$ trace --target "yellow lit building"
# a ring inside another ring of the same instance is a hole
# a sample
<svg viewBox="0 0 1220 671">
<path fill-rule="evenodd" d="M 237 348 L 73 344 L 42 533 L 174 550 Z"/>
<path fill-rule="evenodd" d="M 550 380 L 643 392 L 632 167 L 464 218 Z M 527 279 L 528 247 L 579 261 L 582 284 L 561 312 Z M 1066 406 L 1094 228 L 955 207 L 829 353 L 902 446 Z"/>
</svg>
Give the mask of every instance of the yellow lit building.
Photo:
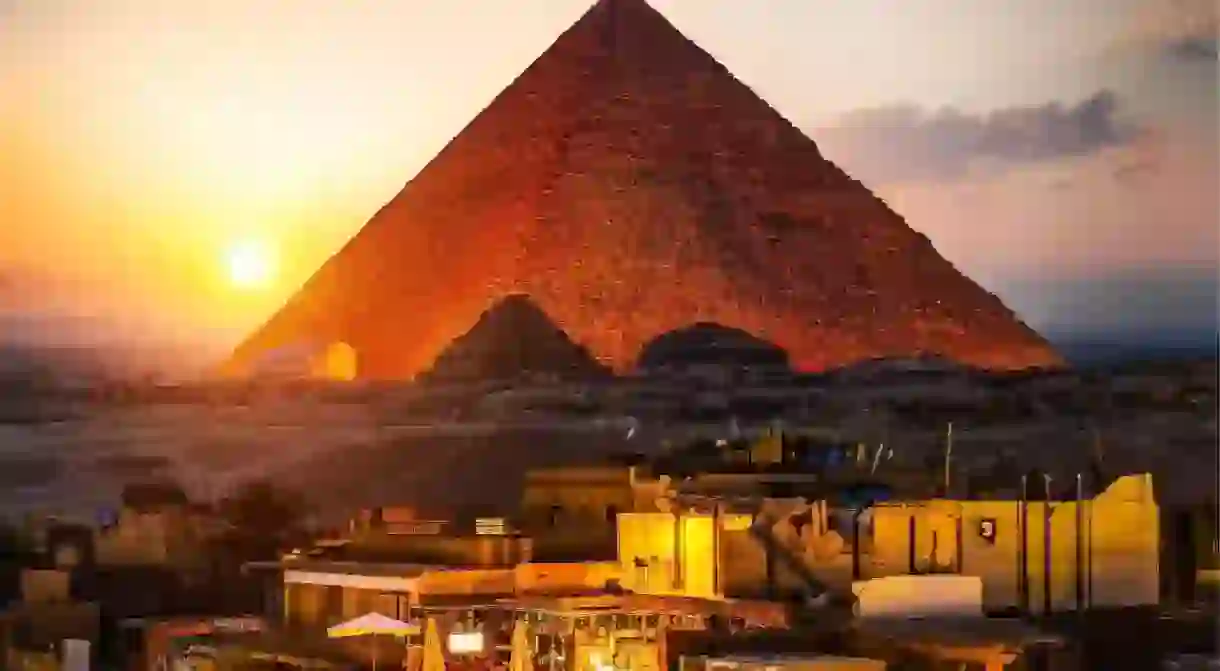
<svg viewBox="0 0 1220 671">
<path fill-rule="evenodd" d="M 706 514 L 629 513 L 618 516 L 618 553 L 623 572 L 623 587 L 631 591 L 643 594 L 667 594 L 705 598 L 717 598 L 723 594 L 720 584 L 718 553 L 716 546 L 715 516 Z"/>
<path fill-rule="evenodd" d="M 333 342 L 314 355 L 310 361 L 311 377 L 315 379 L 338 381 L 351 381 L 356 378 L 358 371 L 357 353 L 354 347 L 344 342 Z"/>
<path fill-rule="evenodd" d="M 1119 607 L 1159 603 L 1159 512 L 1148 474 L 1121 478 L 1099 495 L 1080 504 L 1073 501 L 1030 502 L 1008 501 L 936 500 L 877 504 L 861 519 L 856 541 L 850 532 L 832 529 L 824 503 L 776 499 L 717 503 L 718 513 L 683 508 L 679 511 L 626 513 L 618 517 L 618 555 L 625 588 L 641 594 L 667 594 L 706 598 L 749 598 L 801 590 L 811 597 L 825 588 L 848 592 L 854 580 L 915 573 L 951 573 L 982 578 L 984 608 L 992 612 L 1020 606 L 1038 612 L 1048 607 L 1059 612 L 1080 606 Z"/>
<path fill-rule="evenodd" d="M 985 609 L 994 610 L 1025 606 L 1038 613 L 1048 605 L 1055 611 L 1074 609 L 1078 604 L 1109 608 L 1159 603 L 1160 514 L 1153 492 L 1150 474 L 1121 477 L 1101 494 L 1078 505 L 1075 501 L 1027 502 L 1024 509 L 1019 501 L 938 501 L 879 504 L 872 509 L 872 549 L 864 563 L 866 578 L 926 571 L 942 571 L 982 577 Z"/>
</svg>

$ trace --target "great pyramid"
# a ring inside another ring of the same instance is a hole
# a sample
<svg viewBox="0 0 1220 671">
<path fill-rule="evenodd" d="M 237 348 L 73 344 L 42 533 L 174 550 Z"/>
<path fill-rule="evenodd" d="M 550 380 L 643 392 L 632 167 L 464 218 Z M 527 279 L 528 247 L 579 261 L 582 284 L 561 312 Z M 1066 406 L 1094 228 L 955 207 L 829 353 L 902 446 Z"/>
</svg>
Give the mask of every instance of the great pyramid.
<svg viewBox="0 0 1220 671">
<path fill-rule="evenodd" d="M 933 354 L 985 368 L 1013 369 L 1060 364 L 1059 356 L 995 297 L 958 272 L 881 200 L 822 156 L 817 146 L 643 0 L 599 0 L 391 200 L 266 323 L 234 352 L 228 368 L 237 373 L 260 352 L 307 336 L 349 343 L 359 353 L 361 377 L 409 379 L 429 367 L 443 349 L 504 294 L 526 293 L 574 340 L 614 369 L 629 368 L 644 344 L 661 333 L 704 321 L 742 329 L 787 350 L 796 369 L 816 371 L 870 358 Z"/>
</svg>

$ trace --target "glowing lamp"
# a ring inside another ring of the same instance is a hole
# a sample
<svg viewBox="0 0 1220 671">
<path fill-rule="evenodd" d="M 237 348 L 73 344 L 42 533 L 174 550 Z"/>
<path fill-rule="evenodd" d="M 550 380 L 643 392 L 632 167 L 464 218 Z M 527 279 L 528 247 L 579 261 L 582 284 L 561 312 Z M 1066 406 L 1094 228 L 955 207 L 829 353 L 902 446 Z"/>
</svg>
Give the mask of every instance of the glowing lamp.
<svg viewBox="0 0 1220 671">
<path fill-rule="evenodd" d="M 447 647 L 450 653 L 457 654 L 471 654 L 483 652 L 484 646 L 484 636 L 482 632 L 474 631 L 476 632 L 454 632 L 448 635 Z"/>
</svg>

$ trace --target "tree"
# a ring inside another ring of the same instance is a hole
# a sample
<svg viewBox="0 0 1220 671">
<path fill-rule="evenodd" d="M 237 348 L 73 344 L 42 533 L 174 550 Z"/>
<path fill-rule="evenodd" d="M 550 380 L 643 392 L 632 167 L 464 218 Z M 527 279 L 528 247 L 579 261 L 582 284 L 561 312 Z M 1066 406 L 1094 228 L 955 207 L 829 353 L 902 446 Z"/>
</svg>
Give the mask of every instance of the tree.
<svg viewBox="0 0 1220 671">
<path fill-rule="evenodd" d="M 246 559 L 274 559 L 279 552 L 303 539 L 305 535 L 304 524 L 308 509 L 304 498 L 295 492 L 280 488 L 265 480 L 257 480 L 243 485 L 231 496 L 221 501 L 218 511 L 230 527 L 228 537 L 229 542 Z"/>
</svg>

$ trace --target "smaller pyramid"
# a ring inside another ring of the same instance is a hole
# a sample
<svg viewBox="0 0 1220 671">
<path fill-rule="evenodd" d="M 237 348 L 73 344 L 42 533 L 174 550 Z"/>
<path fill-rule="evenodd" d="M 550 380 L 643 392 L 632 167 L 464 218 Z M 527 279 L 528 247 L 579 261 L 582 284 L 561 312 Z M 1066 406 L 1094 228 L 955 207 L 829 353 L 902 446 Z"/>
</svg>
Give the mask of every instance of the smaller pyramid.
<svg viewBox="0 0 1220 671">
<path fill-rule="evenodd" d="M 790 369 L 789 354 L 782 348 L 744 330 L 709 322 L 698 322 L 689 326 L 664 333 L 645 344 L 637 360 L 637 368 L 644 370 L 679 369 L 690 365 L 716 365 L 734 368 L 744 368 Z"/>
<path fill-rule="evenodd" d="M 602 378 L 610 375 L 610 370 L 601 364 L 584 348 L 575 343 L 526 294 L 510 294 L 501 299 L 485 311 L 468 331 L 451 342 L 442 352 L 424 378 L 435 382 L 468 382 L 538 377 L 562 380 L 582 380 Z"/>
</svg>

